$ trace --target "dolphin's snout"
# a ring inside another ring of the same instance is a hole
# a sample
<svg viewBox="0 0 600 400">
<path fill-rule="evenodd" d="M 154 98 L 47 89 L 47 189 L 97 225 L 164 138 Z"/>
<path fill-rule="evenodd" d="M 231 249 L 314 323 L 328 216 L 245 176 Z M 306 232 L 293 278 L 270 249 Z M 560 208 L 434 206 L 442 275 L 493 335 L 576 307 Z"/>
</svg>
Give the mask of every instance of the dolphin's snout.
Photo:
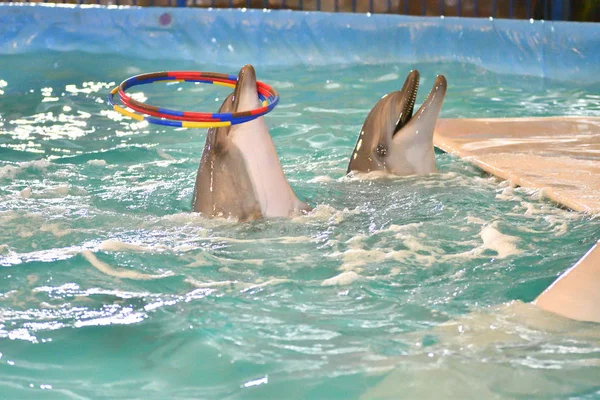
<svg viewBox="0 0 600 400">
<path fill-rule="evenodd" d="M 249 76 L 256 77 L 256 72 L 252 64 L 245 64 L 241 69 L 238 76 L 241 78 L 245 76 Z"/>
<path fill-rule="evenodd" d="M 437 75 L 436 80 L 435 78 L 434 86 L 433 90 L 440 92 L 442 92 L 443 90 L 444 96 L 447 89 L 447 81 L 444 75 Z"/>
</svg>

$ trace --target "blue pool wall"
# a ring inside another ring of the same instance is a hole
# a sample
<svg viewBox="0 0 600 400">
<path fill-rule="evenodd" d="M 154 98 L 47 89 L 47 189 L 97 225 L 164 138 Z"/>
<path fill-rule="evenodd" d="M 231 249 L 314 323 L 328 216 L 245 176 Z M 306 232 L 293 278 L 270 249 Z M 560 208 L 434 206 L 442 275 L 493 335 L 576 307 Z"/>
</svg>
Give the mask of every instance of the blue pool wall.
<svg viewBox="0 0 600 400">
<path fill-rule="evenodd" d="M 598 24 L 555 21 L 509 20 L 482 18 L 418 17 L 395 15 L 312 12 L 281 10 L 193 9 L 15 4 L 0 4 L 0 55 L 54 51 L 78 51 L 109 55 L 120 55 L 148 59 L 173 59 L 194 61 L 201 65 L 220 65 L 235 68 L 246 62 L 261 66 L 331 65 L 442 62 L 449 61 L 471 63 L 499 73 L 508 73 L 590 83 L 600 81 L 600 28 Z"/>
</svg>

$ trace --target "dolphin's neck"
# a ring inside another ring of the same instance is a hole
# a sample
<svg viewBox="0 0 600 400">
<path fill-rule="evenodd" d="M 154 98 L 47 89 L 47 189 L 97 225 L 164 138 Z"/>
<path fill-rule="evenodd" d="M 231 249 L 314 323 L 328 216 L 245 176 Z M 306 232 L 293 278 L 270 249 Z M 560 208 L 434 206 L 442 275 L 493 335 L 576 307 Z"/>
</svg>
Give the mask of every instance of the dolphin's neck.
<svg viewBox="0 0 600 400">
<path fill-rule="evenodd" d="M 402 150 L 404 153 L 402 157 L 412 170 L 410 173 L 419 175 L 437 172 L 437 169 L 435 159 L 435 153 L 432 141 L 428 139 L 424 141 L 414 139 L 404 144 Z"/>
<path fill-rule="evenodd" d="M 238 147 L 243 157 L 258 200 L 264 217 L 282 217 L 287 216 L 296 208 L 299 202 L 286 179 L 283 171 L 273 142 L 269 134 L 263 116 L 254 120 L 232 127 L 231 135 L 233 143 Z"/>
</svg>

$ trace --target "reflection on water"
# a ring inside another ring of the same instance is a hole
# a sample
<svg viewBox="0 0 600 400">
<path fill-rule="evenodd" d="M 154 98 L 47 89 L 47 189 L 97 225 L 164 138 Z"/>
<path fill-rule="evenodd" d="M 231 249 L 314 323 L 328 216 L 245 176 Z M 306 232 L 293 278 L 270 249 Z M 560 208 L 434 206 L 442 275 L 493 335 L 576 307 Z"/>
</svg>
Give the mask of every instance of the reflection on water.
<svg viewBox="0 0 600 400">
<path fill-rule="evenodd" d="M 0 307 L 0 386 L 8 398 L 40 398 L 42 393 L 59 398 L 282 398 L 390 398 L 439 398 L 451 393 L 471 398 L 594 397 L 597 389 L 599 338 L 595 325 L 576 323 L 543 313 L 526 304 L 591 247 L 600 232 L 599 222 L 539 200 L 536 193 L 514 188 L 490 178 L 447 154 L 438 154 L 439 175 L 390 179 L 359 179 L 344 176 L 347 160 L 367 111 L 385 93 L 399 88 L 412 65 L 258 71 L 259 78 L 279 89 L 283 102 L 266 117 L 286 174 L 299 197 L 317 207 L 307 216 L 242 224 L 221 220 L 207 220 L 190 212 L 192 187 L 205 137 L 203 130 L 172 129 L 135 123 L 107 109 L 104 99 L 109 89 L 128 76 L 143 71 L 185 69 L 220 70 L 216 67 L 117 59 L 107 65 L 94 57 L 42 55 L 3 58 L 7 67 L 0 72 L 0 124 Z M 436 74 L 445 73 L 450 85 L 442 114 L 446 117 L 511 116 L 569 114 L 600 115 L 597 88 L 582 88 L 531 78 L 499 76 L 461 64 L 420 65 L 423 89 L 416 102 L 422 101 Z M 213 110 L 222 102 L 226 89 L 200 85 L 145 85 L 131 90 L 156 105 L 193 110 Z M 38 61 L 60 67 L 43 70 Z"/>
</svg>

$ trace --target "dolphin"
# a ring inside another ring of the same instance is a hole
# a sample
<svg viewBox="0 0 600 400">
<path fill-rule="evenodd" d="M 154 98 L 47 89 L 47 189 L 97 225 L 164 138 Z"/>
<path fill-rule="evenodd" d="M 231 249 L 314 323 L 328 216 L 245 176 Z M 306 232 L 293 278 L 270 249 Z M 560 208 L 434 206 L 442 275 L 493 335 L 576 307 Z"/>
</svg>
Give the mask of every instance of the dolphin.
<svg viewBox="0 0 600 400">
<path fill-rule="evenodd" d="M 193 210 L 209 217 L 221 217 L 247 221 L 267 217 L 286 217 L 296 213 L 307 212 L 312 208 L 298 199 L 285 177 L 274 144 L 262 116 L 251 121 L 229 127 L 211 128 L 208 132 L 196 179 L 193 200 Z M 249 111 L 261 107 L 258 97 L 256 73 L 252 65 L 245 65 L 240 71 L 234 92 L 225 99 L 219 110 L 220 113 Z"/>
<path fill-rule="evenodd" d="M 417 112 L 413 114 L 419 83 L 419 73 L 416 69 L 409 73 L 401 90 L 389 93 L 379 100 L 367 116 L 359 135 L 347 169 L 347 174 L 353 171 L 366 173 L 376 171 L 381 171 L 391 174 L 401 176 L 432 173 L 437 172 L 433 142 L 434 129 L 446 94 L 447 84 L 445 77 L 441 75 L 437 76 L 432 90 Z"/>
</svg>

